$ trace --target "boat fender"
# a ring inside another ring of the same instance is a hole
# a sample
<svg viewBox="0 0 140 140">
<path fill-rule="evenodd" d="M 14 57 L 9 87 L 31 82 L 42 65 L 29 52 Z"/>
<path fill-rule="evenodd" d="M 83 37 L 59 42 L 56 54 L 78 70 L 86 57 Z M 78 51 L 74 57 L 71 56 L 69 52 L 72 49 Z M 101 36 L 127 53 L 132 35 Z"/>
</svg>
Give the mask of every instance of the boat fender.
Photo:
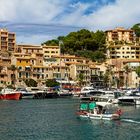
<svg viewBox="0 0 140 140">
<path fill-rule="evenodd" d="M 103 119 L 103 114 L 101 114 L 100 119 Z"/>
</svg>

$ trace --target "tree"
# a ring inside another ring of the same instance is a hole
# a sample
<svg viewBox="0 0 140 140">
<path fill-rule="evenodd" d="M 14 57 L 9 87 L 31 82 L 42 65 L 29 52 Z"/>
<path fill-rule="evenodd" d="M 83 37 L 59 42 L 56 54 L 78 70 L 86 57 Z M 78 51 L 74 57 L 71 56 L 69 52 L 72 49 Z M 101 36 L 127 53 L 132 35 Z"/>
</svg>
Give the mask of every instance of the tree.
<svg viewBox="0 0 140 140">
<path fill-rule="evenodd" d="M 140 37 L 140 23 L 136 24 L 130 29 L 133 29 L 135 31 L 136 37 Z"/>
<path fill-rule="evenodd" d="M 45 83 L 47 87 L 51 87 L 60 86 L 60 83 L 58 82 L 54 79 L 47 79 Z"/>
<path fill-rule="evenodd" d="M 15 84 L 16 78 L 15 72 L 17 69 L 15 65 L 11 65 L 11 66 L 7 68 L 13 72 L 13 74 L 11 74 L 11 79 L 12 81 L 11 82 L 14 86 L 15 88 Z"/>
<path fill-rule="evenodd" d="M 136 69 L 136 72 L 139 78 L 140 78 L 140 67 L 139 65 Z M 140 80 L 139 82 L 139 89 L 140 87 Z"/>
<path fill-rule="evenodd" d="M 130 71 L 130 69 L 128 65 L 125 65 L 124 67 L 125 77 L 125 81 L 126 89 L 128 86 L 128 81 L 129 83 L 128 79 L 129 81 L 128 76 L 128 75 Z"/>
<path fill-rule="evenodd" d="M 33 79 L 26 79 L 28 80 L 24 80 L 25 84 L 29 87 L 37 87 L 37 82 Z"/>
<path fill-rule="evenodd" d="M 101 51 L 95 51 L 93 54 L 93 59 L 91 59 L 99 62 L 103 62 L 105 59 L 106 58 L 104 53 Z"/>
<path fill-rule="evenodd" d="M 103 77 L 103 80 L 105 84 L 106 89 L 107 88 L 109 84 L 108 84 L 110 79 L 109 76 L 109 72 L 107 70 Z"/>
<path fill-rule="evenodd" d="M 81 85 L 82 87 L 84 79 L 84 75 L 85 74 L 81 73 L 77 76 L 77 79 L 80 87 Z"/>
<path fill-rule="evenodd" d="M 140 77 L 140 67 L 139 65 L 136 69 L 136 74 L 137 72 L 138 77 Z"/>
<path fill-rule="evenodd" d="M 62 40 L 63 44 L 61 44 L 61 52 L 66 54 L 68 53 L 72 55 L 84 56 L 84 57 L 92 59 L 94 58 L 95 60 L 96 58 L 98 59 L 98 57 L 93 57 L 95 51 L 99 51 L 101 52 L 100 55 L 101 58 L 99 58 L 100 60 L 104 60 L 105 58 L 103 54 L 104 54 L 106 50 L 105 43 L 105 37 L 106 37 L 104 32 L 103 31 L 91 32 L 85 29 L 82 29 L 76 32 L 70 32 L 68 35 L 64 36 L 59 36 L 57 39 L 49 40 L 41 44 L 51 45 L 55 43 L 55 45 L 58 45 L 60 40 L 61 42 Z M 90 52 L 90 55 L 87 55 L 87 51 Z M 79 50 L 81 50 L 80 54 L 79 51 Z"/>
</svg>

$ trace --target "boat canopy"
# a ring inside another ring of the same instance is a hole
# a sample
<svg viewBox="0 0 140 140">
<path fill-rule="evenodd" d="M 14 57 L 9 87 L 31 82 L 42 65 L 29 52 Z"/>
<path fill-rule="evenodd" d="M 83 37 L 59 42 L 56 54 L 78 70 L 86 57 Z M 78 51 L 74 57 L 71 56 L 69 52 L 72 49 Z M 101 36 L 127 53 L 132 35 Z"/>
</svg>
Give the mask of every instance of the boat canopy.
<svg viewBox="0 0 140 140">
<path fill-rule="evenodd" d="M 107 102 L 96 102 L 96 105 L 104 107 L 111 105 L 113 105 L 111 103 Z"/>
</svg>

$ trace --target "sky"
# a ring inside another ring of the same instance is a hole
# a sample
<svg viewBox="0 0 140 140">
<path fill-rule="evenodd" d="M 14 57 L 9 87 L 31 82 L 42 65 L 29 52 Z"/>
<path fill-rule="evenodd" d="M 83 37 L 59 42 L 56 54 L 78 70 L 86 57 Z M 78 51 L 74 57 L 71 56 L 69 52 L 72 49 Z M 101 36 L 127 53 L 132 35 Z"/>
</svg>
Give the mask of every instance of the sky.
<svg viewBox="0 0 140 140">
<path fill-rule="evenodd" d="M 40 45 L 41 43 L 51 39 L 55 39 L 59 36 L 64 36 L 71 32 L 80 30 L 81 29 L 87 29 L 91 31 L 103 30 L 103 31 L 116 28 L 117 27 L 123 27 L 127 29 L 132 27 L 135 24 L 140 22 L 140 0 L 0 0 L 0 28 L 7 28 L 9 32 L 16 32 L 16 38 L 17 44 L 25 44 Z"/>
</svg>

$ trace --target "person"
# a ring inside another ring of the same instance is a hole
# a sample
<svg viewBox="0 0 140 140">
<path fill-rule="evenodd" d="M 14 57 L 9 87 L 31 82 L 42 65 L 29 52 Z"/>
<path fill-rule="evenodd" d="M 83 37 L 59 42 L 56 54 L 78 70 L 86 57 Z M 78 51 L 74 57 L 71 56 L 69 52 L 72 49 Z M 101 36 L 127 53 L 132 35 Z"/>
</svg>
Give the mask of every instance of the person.
<svg viewBox="0 0 140 140">
<path fill-rule="evenodd" d="M 116 114 L 120 115 L 118 116 L 122 115 L 122 110 L 121 109 L 117 109 Z"/>
<path fill-rule="evenodd" d="M 97 114 L 98 112 L 97 107 L 95 107 L 94 110 L 94 114 Z"/>
<path fill-rule="evenodd" d="M 92 102 L 94 101 L 94 98 L 92 97 L 91 96 L 89 101 Z"/>
</svg>

